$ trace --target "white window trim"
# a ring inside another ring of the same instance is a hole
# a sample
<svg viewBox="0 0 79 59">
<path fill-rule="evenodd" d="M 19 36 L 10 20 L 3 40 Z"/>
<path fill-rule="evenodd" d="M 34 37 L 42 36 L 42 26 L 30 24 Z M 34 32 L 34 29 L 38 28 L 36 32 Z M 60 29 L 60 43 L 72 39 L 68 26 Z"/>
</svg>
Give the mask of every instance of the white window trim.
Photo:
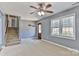
<svg viewBox="0 0 79 59">
<path fill-rule="evenodd" d="M 59 35 L 53 35 L 51 32 L 51 36 L 60 38 L 64 38 L 74 40 L 76 40 L 76 33 L 75 26 L 76 28 L 75 24 L 76 18 L 76 14 L 75 13 L 71 13 L 73 14 L 66 15 L 56 18 L 52 19 L 51 22 L 52 24 L 52 20 L 62 19 L 63 18 L 71 16 L 75 16 L 73 22 L 74 20 L 74 27 L 73 25 L 74 33 L 74 37 L 73 38 L 68 36 L 62 36 L 61 32 Z M 52 26 L 51 27 L 52 29 Z"/>
</svg>

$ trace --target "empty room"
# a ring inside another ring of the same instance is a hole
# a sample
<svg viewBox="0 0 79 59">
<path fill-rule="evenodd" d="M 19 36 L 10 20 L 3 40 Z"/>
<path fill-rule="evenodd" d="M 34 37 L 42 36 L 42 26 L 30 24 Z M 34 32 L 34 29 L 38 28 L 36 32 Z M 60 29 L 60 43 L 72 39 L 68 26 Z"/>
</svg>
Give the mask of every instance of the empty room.
<svg viewBox="0 0 79 59">
<path fill-rule="evenodd" d="M 0 2 L 0 56 L 79 56 L 79 2 Z"/>
</svg>

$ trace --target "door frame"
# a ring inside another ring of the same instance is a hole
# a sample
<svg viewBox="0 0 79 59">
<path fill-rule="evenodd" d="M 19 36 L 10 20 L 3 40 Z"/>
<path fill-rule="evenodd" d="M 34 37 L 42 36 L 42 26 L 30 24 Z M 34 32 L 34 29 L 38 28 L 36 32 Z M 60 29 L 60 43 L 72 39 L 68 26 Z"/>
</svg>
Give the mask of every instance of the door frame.
<svg viewBox="0 0 79 59">
<path fill-rule="evenodd" d="M 20 36 L 20 23 L 19 25 L 20 21 L 19 23 L 20 19 L 20 16 L 15 16 L 7 14 L 4 16 L 8 15 L 7 16 L 7 20 L 6 17 L 5 18 L 6 22 L 5 20 L 6 26 L 6 31 L 5 36 L 6 34 L 5 45 L 6 46 L 7 35 L 6 32 L 7 33 L 8 25 L 8 19 L 9 15 L 11 17 L 16 17 L 17 19 L 17 24 L 18 36 L 18 40 L 21 41 Z"/>
<path fill-rule="evenodd" d="M 38 29 L 37 33 L 38 39 L 42 39 L 42 23 L 38 23 L 38 27 L 37 25 Z M 39 33 L 39 25 L 41 25 L 41 30 L 40 28 L 41 32 L 40 30 L 41 33 Z"/>
</svg>

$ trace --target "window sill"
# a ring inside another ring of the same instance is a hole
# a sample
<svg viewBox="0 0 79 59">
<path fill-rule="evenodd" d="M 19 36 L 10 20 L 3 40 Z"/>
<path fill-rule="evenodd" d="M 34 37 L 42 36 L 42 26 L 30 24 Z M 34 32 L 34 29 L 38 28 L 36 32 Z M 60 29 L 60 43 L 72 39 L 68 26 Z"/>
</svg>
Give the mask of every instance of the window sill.
<svg viewBox="0 0 79 59">
<path fill-rule="evenodd" d="M 54 35 L 52 35 L 50 36 L 60 38 L 72 40 L 76 40 L 74 36 L 74 38 L 64 36 L 60 36 L 56 35 L 57 36 Z"/>
</svg>

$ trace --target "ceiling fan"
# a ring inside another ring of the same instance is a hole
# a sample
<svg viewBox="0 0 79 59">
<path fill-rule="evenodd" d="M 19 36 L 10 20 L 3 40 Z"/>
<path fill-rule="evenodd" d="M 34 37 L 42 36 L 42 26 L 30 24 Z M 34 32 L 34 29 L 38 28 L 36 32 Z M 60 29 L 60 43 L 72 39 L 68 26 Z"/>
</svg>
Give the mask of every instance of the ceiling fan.
<svg viewBox="0 0 79 59">
<path fill-rule="evenodd" d="M 46 13 L 52 13 L 54 12 L 47 9 L 53 6 L 51 4 L 47 4 L 47 5 L 44 3 L 40 3 L 39 2 L 38 7 L 33 6 L 29 6 L 32 8 L 37 9 L 29 14 L 33 14 L 33 13 L 37 12 L 38 15 L 42 16 Z"/>
</svg>

